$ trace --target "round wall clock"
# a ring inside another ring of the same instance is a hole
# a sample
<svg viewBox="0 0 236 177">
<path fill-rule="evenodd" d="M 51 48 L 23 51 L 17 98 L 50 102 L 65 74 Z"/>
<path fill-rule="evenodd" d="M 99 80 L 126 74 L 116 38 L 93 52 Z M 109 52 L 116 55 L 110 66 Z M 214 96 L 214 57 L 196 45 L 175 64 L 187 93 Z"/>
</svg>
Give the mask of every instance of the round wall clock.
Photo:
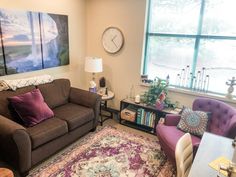
<svg viewBox="0 0 236 177">
<path fill-rule="evenodd" d="M 103 33 L 102 38 L 102 44 L 106 52 L 113 54 L 118 52 L 119 51 L 120 51 L 123 46 L 124 42 L 124 37 L 120 29 L 116 27 L 107 27 Z"/>
</svg>

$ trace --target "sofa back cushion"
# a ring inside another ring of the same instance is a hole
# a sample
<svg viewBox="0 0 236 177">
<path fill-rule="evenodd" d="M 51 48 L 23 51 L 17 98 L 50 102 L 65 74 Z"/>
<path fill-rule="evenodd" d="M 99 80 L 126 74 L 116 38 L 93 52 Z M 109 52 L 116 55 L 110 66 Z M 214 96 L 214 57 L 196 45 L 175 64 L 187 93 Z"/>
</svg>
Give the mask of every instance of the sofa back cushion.
<svg viewBox="0 0 236 177">
<path fill-rule="evenodd" d="M 5 91 L 1 91 L 0 94 L 0 115 L 2 115 L 14 121 L 19 122 L 19 120 L 17 120 L 15 116 L 13 111 L 10 111 L 9 106 L 9 101 L 7 99 L 8 97 L 12 97 L 18 95 L 31 91 L 36 88 L 34 87 L 36 86 L 29 86 L 22 88 L 18 89 L 15 91 L 7 90 Z"/>
<path fill-rule="evenodd" d="M 229 105 L 223 102 L 217 100 L 206 98 L 198 98 L 194 100 L 193 105 L 193 110 L 198 110 L 207 112 L 211 112 L 211 117 L 209 121 L 208 127 L 208 131 L 215 134 L 223 136 L 229 136 L 228 134 L 230 129 L 232 126 L 232 119 L 235 119 L 236 111 L 236 109 Z"/>
<path fill-rule="evenodd" d="M 53 112 L 44 101 L 43 97 L 39 89 L 34 89 L 33 91 L 22 94 L 16 96 L 10 97 L 8 99 L 10 103 L 13 107 L 21 119 L 24 123 L 25 126 L 30 127 L 35 125 L 45 120 L 54 116 L 54 114 Z"/>
<path fill-rule="evenodd" d="M 70 81 L 67 79 L 57 79 L 50 83 L 39 85 L 37 87 L 41 92 L 43 96 L 45 101 L 50 108 L 52 109 L 61 105 L 68 103 L 69 96 L 70 90 Z"/>
</svg>

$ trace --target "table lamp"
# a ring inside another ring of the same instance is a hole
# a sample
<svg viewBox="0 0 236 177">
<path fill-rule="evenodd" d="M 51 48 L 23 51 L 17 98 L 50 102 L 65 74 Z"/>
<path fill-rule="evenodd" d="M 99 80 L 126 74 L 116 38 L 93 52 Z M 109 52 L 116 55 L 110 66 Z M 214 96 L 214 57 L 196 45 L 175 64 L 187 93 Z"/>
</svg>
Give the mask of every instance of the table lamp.
<svg viewBox="0 0 236 177">
<path fill-rule="evenodd" d="M 94 57 L 86 57 L 85 62 L 85 71 L 88 72 L 92 73 L 92 81 L 91 79 L 90 84 L 89 91 L 94 92 L 96 92 L 95 74 L 96 73 L 102 72 L 103 70 L 102 62 L 102 58 Z"/>
</svg>

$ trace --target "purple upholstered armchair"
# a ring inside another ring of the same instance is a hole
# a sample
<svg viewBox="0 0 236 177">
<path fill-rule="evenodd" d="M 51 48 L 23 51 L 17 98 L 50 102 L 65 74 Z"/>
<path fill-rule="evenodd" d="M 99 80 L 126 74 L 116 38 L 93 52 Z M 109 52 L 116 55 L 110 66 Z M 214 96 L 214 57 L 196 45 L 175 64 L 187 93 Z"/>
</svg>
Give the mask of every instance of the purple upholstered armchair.
<svg viewBox="0 0 236 177">
<path fill-rule="evenodd" d="M 211 112 L 211 117 L 208 126 L 207 131 L 218 135 L 233 138 L 236 136 L 236 108 L 233 107 L 223 102 L 217 100 L 206 98 L 198 98 L 194 100 L 192 107 L 193 110 L 205 111 L 206 112 Z M 180 115 L 168 114 L 165 119 L 165 124 L 158 124 L 156 128 L 156 133 L 159 139 L 162 148 L 170 160 L 175 164 L 175 148 L 176 144 L 179 139 L 185 132 L 180 130 L 176 127 L 180 119 Z M 195 150 L 196 150 L 199 144 L 201 139 L 197 136 L 191 135 L 193 145 Z"/>
</svg>

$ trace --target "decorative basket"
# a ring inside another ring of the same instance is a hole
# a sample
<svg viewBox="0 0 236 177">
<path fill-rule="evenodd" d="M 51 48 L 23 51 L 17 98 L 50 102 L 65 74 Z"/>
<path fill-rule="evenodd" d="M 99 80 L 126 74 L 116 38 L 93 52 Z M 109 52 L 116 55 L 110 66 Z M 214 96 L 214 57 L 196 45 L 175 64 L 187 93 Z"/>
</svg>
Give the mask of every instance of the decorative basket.
<svg viewBox="0 0 236 177">
<path fill-rule="evenodd" d="M 123 119 L 131 122 L 135 122 L 136 114 L 136 112 L 128 109 L 123 109 L 121 112 L 121 119 Z"/>
</svg>

